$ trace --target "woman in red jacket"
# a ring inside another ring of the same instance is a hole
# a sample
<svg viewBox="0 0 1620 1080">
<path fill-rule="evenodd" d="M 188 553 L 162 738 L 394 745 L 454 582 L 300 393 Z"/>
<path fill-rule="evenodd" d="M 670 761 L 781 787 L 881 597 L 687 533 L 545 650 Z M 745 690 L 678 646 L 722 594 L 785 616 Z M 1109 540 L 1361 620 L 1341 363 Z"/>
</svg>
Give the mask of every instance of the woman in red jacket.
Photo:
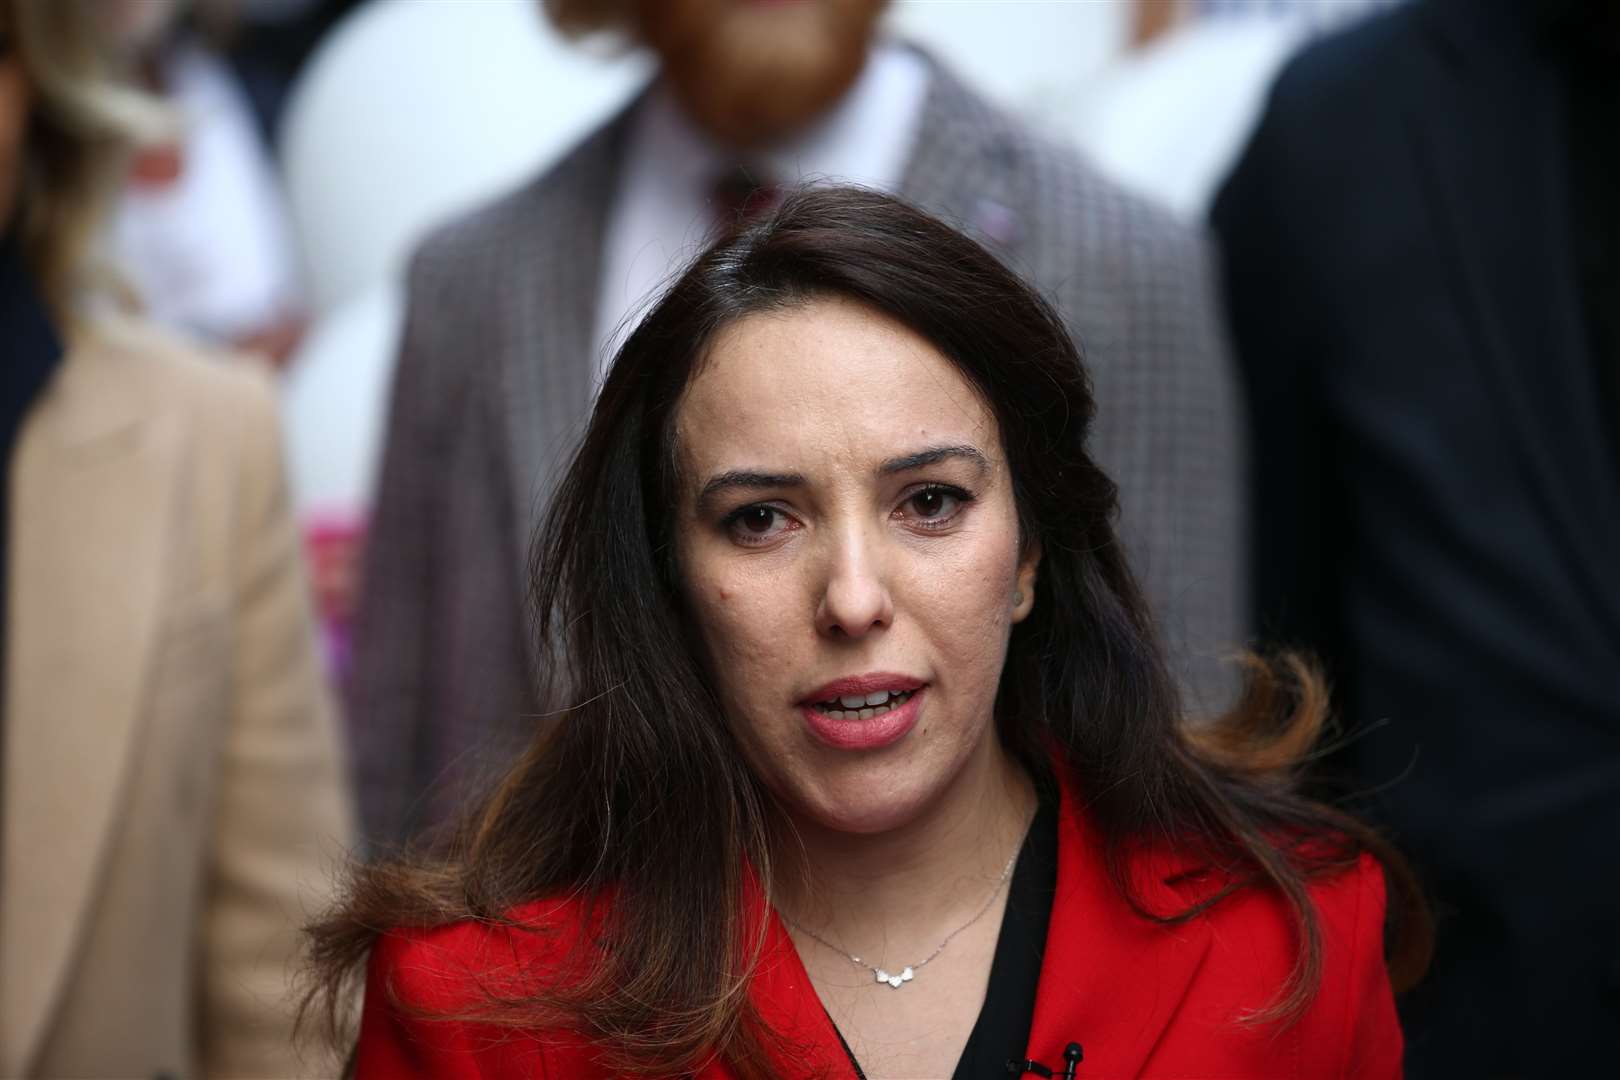
<svg viewBox="0 0 1620 1080">
<path fill-rule="evenodd" d="M 1321 687 L 1303 664 L 1253 665 L 1247 696 L 1220 721 L 1189 727 L 1113 525 L 1115 488 L 1086 451 L 1094 401 L 1078 354 L 1053 312 L 981 246 L 879 193 L 811 188 L 707 251 L 676 283 L 621 349 L 536 547 L 535 596 L 555 710 L 449 858 L 363 869 L 345 908 L 317 933 L 330 985 L 371 956 L 356 1062 L 360 1076 L 984 1077 L 1018 1071 L 1094 1076 L 1396 1076 L 1402 1047 L 1390 987 L 1421 968 L 1427 930 L 1403 866 L 1364 827 L 1296 793 L 1292 773 L 1322 723 Z M 1386 874 L 1405 918 L 1385 965 Z"/>
</svg>

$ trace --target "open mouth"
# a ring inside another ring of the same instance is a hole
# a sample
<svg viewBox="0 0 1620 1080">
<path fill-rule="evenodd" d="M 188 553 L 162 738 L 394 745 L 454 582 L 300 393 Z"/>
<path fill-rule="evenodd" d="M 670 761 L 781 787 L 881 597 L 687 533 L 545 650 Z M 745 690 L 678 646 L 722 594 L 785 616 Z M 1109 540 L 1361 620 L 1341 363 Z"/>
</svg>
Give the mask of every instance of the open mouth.
<svg viewBox="0 0 1620 1080">
<path fill-rule="evenodd" d="M 917 691 L 878 691 L 870 694 L 860 695 L 844 695 L 836 698 L 811 703 L 815 710 L 831 719 L 849 721 L 871 720 L 903 705 Z"/>
</svg>

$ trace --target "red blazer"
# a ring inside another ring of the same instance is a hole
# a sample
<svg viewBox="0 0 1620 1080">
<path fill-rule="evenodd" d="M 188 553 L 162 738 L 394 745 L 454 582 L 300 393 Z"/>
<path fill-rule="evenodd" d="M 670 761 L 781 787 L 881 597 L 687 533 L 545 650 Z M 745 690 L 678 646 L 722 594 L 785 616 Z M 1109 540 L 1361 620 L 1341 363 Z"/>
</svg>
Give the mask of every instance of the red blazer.
<svg viewBox="0 0 1620 1080">
<path fill-rule="evenodd" d="M 1188 924 L 1164 928 L 1132 912 L 1107 880 L 1083 815 L 1065 790 L 1060 811 L 1057 885 L 1027 1055 L 1062 1072 L 1064 1048 L 1072 1039 L 1085 1048 L 1078 1075 L 1087 1080 L 1144 1076 L 1186 1078 L 1399 1077 L 1403 1041 L 1383 959 L 1384 885 L 1378 865 L 1367 855 L 1353 869 L 1312 886 L 1321 919 L 1324 960 L 1320 989 L 1311 1007 L 1289 1027 L 1244 1025 L 1242 1016 L 1269 1003 L 1289 971 L 1296 950 L 1281 901 L 1257 889 L 1234 895 Z M 532 903 L 513 912 L 521 930 L 469 923 L 384 934 L 372 952 L 358 1048 L 358 1080 L 430 1077 L 448 1080 L 599 1077 L 604 1074 L 581 1035 L 567 1030 L 512 1030 L 467 1021 L 431 1019 L 420 1014 L 465 1011 L 476 1002 L 474 981 L 553 970 L 582 932 L 579 903 L 563 900 Z M 763 956 L 750 992 L 762 1018 L 803 1050 L 779 1063 L 779 1076 L 853 1079 L 854 1074 L 781 920 L 771 911 Z M 1210 884 L 1183 881 L 1186 864 L 1167 858 L 1141 860 L 1145 897 L 1156 910 L 1179 910 Z M 734 1073 L 718 1060 L 698 1074 L 704 1080 L 732 1080 Z"/>
</svg>

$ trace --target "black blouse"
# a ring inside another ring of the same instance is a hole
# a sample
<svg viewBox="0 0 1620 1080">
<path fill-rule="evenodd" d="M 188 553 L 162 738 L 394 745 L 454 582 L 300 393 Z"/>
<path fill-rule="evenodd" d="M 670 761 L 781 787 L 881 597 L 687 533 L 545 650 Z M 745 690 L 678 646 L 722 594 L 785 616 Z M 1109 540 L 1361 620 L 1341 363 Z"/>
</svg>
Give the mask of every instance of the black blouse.
<svg viewBox="0 0 1620 1080">
<path fill-rule="evenodd" d="M 1620 113 L 1620 10 L 1611 4 L 1572 4 L 1563 30 L 1567 60 L 1569 178 L 1575 269 L 1586 329 L 1612 451 L 1620 451 L 1620 135 L 1615 122 Z"/>
<path fill-rule="evenodd" d="M 1056 889 L 1058 844 L 1056 793 L 1042 791 L 1037 812 L 1021 848 L 1009 887 L 1009 894 L 992 962 L 984 1003 L 954 1071 L 952 1080 L 978 1080 L 985 1077 L 1006 1075 L 1008 1060 L 1024 1060 L 1032 1025 L 1048 925 Z M 865 1075 L 840 1031 L 838 1037 L 858 1077 L 865 1080 Z"/>
</svg>

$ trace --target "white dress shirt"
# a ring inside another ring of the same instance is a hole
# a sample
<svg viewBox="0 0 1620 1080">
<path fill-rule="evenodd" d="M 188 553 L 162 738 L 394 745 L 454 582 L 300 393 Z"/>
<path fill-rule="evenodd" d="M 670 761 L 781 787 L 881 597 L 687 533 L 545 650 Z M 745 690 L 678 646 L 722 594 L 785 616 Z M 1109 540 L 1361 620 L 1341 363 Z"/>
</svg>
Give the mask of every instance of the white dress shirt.
<svg viewBox="0 0 1620 1080">
<path fill-rule="evenodd" d="M 174 182 L 162 187 L 125 186 L 109 226 L 110 254 L 138 291 L 149 318 L 218 341 L 228 341 L 251 335 L 297 311 L 302 303 L 295 243 L 274 166 L 260 141 L 246 97 L 219 58 L 189 42 L 180 44 L 165 61 L 169 98 L 184 124 L 182 172 Z"/>
</svg>

